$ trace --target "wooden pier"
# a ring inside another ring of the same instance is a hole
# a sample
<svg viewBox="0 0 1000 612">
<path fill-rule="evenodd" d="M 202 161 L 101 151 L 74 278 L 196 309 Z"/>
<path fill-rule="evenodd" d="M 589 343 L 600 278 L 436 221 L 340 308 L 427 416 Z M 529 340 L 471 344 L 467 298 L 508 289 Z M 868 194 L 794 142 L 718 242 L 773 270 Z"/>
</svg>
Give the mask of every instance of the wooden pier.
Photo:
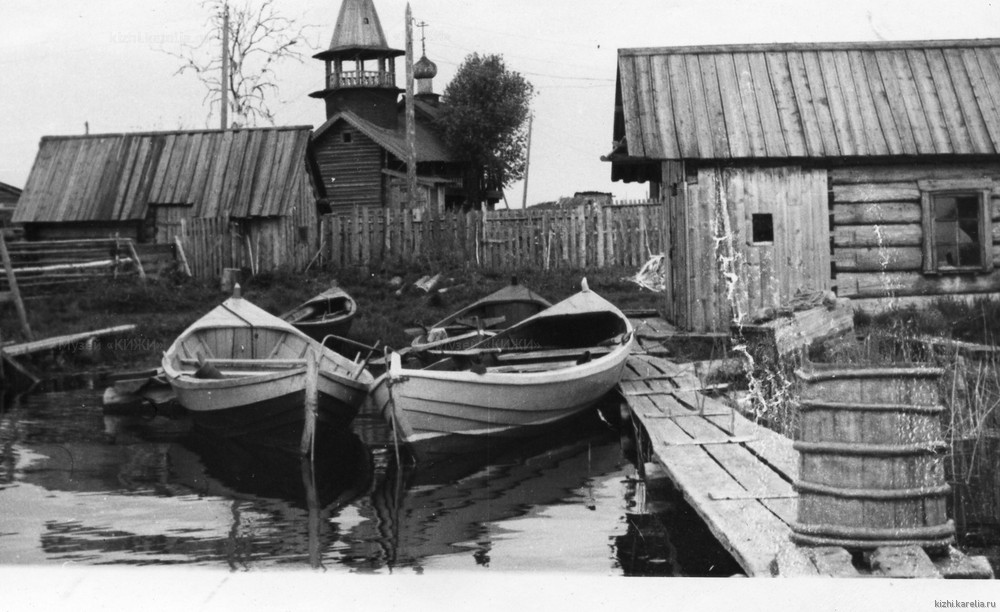
<svg viewBox="0 0 1000 612">
<path fill-rule="evenodd" d="M 705 522 L 712 533 L 749 576 L 795 577 L 800 576 L 962 578 L 993 578 L 992 570 L 984 558 L 968 557 L 952 547 L 947 554 L 931 559 L 920 547 L 888 547 L 858 556 L 838 547 L 801 547 L 790 542 L 791 526 L 797 515 L 797 494 L 792 484 L 797 478 L 799 459 L 790 439 L 749 420 L 723 402 L 704 393 L 705 377 L 696 364 L 679 364 L 649 353 L 641 344 L 629 360 L 620 385 L 635 428 L 639 454 L 645 458 L 645 479 L 650 485 L 667 478 Z"/>
</svg>

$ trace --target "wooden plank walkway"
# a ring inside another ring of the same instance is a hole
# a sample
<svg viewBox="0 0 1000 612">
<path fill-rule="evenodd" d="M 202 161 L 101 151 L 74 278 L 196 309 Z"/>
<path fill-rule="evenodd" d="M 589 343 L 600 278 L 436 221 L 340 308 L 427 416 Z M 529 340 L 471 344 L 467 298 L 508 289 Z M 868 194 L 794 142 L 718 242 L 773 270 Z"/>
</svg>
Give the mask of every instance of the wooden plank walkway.
<svg viewBox="0 0 1000 612">
<path fill-rule="evenodd" d="M 641 351 L 631 356 L 619 387 L 630 409 L 634 425 L 646 433 L 649 448 L 639 448 L 640 455 L 658 464 L 715 536 L 749 576 L 822 576 L 855 577 L 863 575 L 900 577 L 898 564 L 890 575 L 883 564 L 874 563 L 859 572 L 846 549 L 831 547 L 808 548 L 796 546 L 790 541 L 791 527 L 797 513 L 797 495 L 792 484 L 798 472 L 798 457 L 790 439 L 754 423 L 720 401 L 703 394 L 704 381 L 694 364 L 680 364 Z M 984 560 L 968 558 L 953 548 L 948 556 L 934 561 L 939 577 L 992 577 L 988 564 L 983 568 Z M 910 556 L 927 558 L 919 547 Z"/>
</svg>

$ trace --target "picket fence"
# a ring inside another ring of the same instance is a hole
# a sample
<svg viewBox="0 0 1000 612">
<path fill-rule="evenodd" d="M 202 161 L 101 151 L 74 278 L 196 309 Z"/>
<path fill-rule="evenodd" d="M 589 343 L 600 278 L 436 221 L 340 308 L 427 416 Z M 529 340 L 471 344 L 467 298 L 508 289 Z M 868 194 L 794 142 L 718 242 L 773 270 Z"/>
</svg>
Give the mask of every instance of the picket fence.
<svg viewBox="0 0 1000 612">
<path fill-rule="evenodd" d="M 420 210 L 395 210 L 358 207 L 349 212 L 324 216 L 321 221 L 320 264 L 336 268 L 406 262 L 465 262 L 485 270 L 504 271 L 528 268 L 543 269 L 570 268 L 639 267 L 652 255 L 661 252 L 662 203 L 653 201 L 608 205 L 582 205 L 572 208 L 527 209 L 461 213 Z"/>
<path fill-rule="evenodd" d="M 302 232 L 290 216 L 262 219 L 233 221 L 223 218 L 195 218 L 158 223 L 156 243 L 178 245 L 178 260 L 182 258 L 195 278 L 220 278 L 226 268 L 244 269 L 253 273 L 272 271 L 281 268 L 301 270 L 306 267 L 316 248 Z"/>
</svg>

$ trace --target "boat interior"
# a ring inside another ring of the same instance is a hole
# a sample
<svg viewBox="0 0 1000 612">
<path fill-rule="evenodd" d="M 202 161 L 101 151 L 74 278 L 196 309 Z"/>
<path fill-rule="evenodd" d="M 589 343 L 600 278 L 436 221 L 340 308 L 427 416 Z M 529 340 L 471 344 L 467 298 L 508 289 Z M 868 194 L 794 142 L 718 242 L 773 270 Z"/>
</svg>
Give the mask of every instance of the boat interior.
<svg viewBox="0 0 1000 612">
<path fill-rule="evenodd" d="M 312 349 L 318 348 L 316 344 L 286 330 L 263 327 L 232 327 L 213 327 L 197 329 L 181 338 L 174 356 L 174 366 L 178 371 L 200 378 L 232 378 L 266 374 L 285 369 L 305 368 L 305 360 Z M 342 361 L 333 358 L 331 351 L 324 349 L 320 369 L 350 376 L 356 373 L 348 366 L 354 366 L 346 358 Z"/>
<path fill-rule="evenodd" d="M 588 312 L 541 318 L 527 324 L 504 331 L 467 350 L 446 351 L 443 358 L 427 366 L 426 370 L 514 373 L 551 371 L 582 364 L 607 354 L 617 347 L 629 341 L 626 321 L 613 312 Z"/>
<path fill-rule="evenodd" d="M 295 323 L 302 322 L 318 322 L 339 319 L 350 315 L 355 309 L 354 302 L 346 296 L 315 300 L 305 304 L 282 317 L 287 321 Z"/>
<path fill-rule="evenodd" d="M 509 326 L 519 322 L 542 311 L 545 307 L 535 302 L 505 302 L 485 303 L 467 311 L 458 314 L 447 322 L 446 327 L 458 329 L 466 328 L 473 329 L 490 329 L 502 325 Z"/>
<path fill-rule="evenodd" d="M 603 345 L 607 346 L 619 344 L 628 329 L 626 320 L 614 312 L 604 310 L 540 317 L 508 329 L 482 342 L 474 348 L 519 351 L 561 349 L 581 349 Z"/>
</svg>

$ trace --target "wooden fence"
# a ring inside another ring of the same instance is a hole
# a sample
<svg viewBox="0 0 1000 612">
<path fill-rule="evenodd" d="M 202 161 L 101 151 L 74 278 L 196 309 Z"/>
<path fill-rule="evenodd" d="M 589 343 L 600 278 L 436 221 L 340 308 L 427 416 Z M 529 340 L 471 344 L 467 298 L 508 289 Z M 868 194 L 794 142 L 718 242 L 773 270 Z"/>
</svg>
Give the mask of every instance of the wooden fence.
<svg viewBox="0 0 1000 612">
<path fill-rule="evenodd" d="M 320 263 L 336 267 L 417 261 L 463 261 L 484 269 L 500 271 L 529 267 L 542 269 L 567 268 L 639 267 L 653 254 L 661 252 L 662 204 L 657 201 L 608 206 L 586 205 L 565 209 L 531 209 L 460 213 L 417 210 L 395 210 L 358 207 L 350 212 L 324 216 L 321 222 Z"/>
<path fill-rule="evenodd" d="M 156 242 L 177 245 L 190 270 L 192 276 L 199 278 L 220 278 L 226 268 L 245 269 L 255 273 L 270 271 L 285 267 L 297 270 L 304 269 L 317 248 L 301 230 L 291 216 L 234 221 L 224 218 L 195 218 L 157 223 Z"/>
<path fill-rule="evenodd" d="M 168 245 L 138 244 L 127 238 L 106 238 L 51 241 L 26 241 L 22 240 L 6 242 L 7 256 L 14 279 L 5 273 L 7 266 L 6 262 L 0 269 L 0 293 L 11 291 L 15 282 L 20 292 L 28 296 L 41 295 L 64 289 L 65 285 L 85 283 L 104 278 L 115 278 L 132 275 L 144 278 L 148 275 L 155 275 L 170 267 L 174 260 L 174 250 Z"/>
</svg>

